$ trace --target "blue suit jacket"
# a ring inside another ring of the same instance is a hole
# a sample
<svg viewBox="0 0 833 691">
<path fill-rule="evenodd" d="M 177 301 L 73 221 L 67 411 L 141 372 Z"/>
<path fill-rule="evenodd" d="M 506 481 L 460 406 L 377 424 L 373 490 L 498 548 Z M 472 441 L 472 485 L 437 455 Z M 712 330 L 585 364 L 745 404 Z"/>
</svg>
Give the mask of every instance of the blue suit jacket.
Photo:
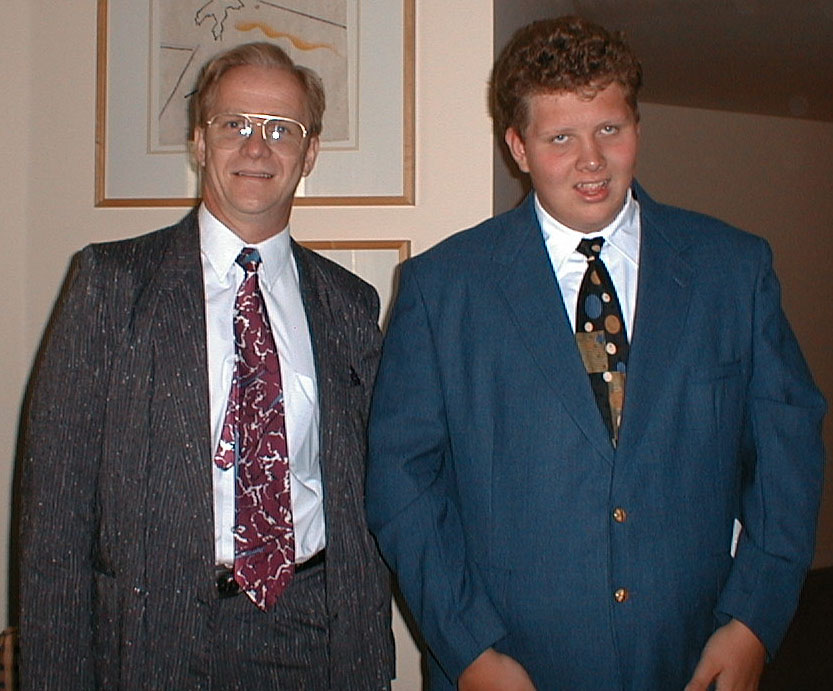
<svg viewBox="0 0 833 691">
<path fill-rule="evenodd" d="M 452 237 L 403 266 L 399 294 L 386 339 L 372 407 L 367 505 L 371 526 L 432 651 L 432 687 L 445 689 L 483 649 L 492 646 L 519 659 L 540 689 L 682 689 L 710 633 L 732 616 L 746 623 L 773 652 L 789 624 L 813 550 L 824 454 L 819 431 L 824 406 L 780 306 L 780 297 L 767 242 L 707 217 L 658 204 L 635 184 L 642 222 L 639 282 L 622 429 L 617 450 L 611 446 L 584 370 L 530 198 L 516 209 Z M 734 559 L 730 553 L 735 518 L 744 526 Z M 617 603 L 613 592 L 627 588 L 628 600 Z M 617 507 L 627 511 L 624 522 L 612 518 Z"/>
</svg>

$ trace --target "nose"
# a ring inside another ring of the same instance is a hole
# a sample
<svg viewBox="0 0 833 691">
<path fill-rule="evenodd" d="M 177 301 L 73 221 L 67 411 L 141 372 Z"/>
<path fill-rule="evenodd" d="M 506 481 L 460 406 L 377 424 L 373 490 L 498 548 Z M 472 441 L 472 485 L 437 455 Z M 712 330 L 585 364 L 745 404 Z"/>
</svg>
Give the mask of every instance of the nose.
<svg viewBox="0 0 833 691">
<path fill-rule="evenodd" d="M 270 148 L 266 138 L 265 127 L 265 122 L 253 121 L 253 130 L 250 136 L 245 139 L 242 145 L 242 152 L 251 157 L 256 158 L 266 155 L 270 152 Z"/>
<path fill-rule="evenodd" d="M 580 154 L 576 164 L 578 169 L 594 172 L 605 167 L 606 161 L 601 148 L 595 138 L 588 138 L 586 141 L 582 142 Z"/>
</svg>

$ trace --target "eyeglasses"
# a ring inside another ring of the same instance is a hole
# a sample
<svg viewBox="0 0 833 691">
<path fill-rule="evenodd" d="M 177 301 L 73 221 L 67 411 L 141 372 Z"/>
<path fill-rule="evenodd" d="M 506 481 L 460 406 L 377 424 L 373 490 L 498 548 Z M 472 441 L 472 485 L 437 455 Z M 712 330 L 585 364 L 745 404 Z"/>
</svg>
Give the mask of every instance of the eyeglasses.
<svg viewBox="0 0 833 691">
<path fill-rule="evenodd" d="M 274 149 L 300 149 L 304 140 L 308 134 L 307 128 L 300 122 L 290 118 L 265 114 L 243 113 L 223 113 L 214 116 L 205 123 L 207 134 L 213 144 L 219 147 L 228 149 L 235 148 L 253 135 L 255 125 L 259 125 L 264 140 Z"/>
</svg>

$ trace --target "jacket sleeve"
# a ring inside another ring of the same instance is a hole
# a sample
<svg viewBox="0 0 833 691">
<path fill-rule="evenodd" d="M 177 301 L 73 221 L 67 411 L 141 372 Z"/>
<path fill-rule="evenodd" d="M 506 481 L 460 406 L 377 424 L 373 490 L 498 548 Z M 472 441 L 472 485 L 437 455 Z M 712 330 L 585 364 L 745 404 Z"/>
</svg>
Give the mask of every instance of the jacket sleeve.
<svg viewBox="0 0 833 691">
<path fill-rule="evenodd" d="M 454 680 L 478 655 L 505 635 L 504 626 L 467 554 L 453 464 L 453 447 L 446 424 L 442 367 L 432 332 L 430 317 L 412 261 L 403 266 L 398 297 L 387 332 L 370 415 L 368 476 L 366 502 L 370 528 L 377 538 L 385 559 L 397 574 L 402 591 L 428 645 L 449 679 Z"/>
<path fill-rule="evenodd" d="M 110 358 L 108 316 L 91 247 L 75 256 L 50 320 L 32 373 L 24 414 L 21 489 L 21 676 L 27 689 L 93 688 L 93 603 L 95 509 L 94 500 Z"/>
<path fill-rule="evenodd" d="M 771 252 L 766 242 L 761 241 L 754 298 L 752 358 L 752 369 L 747 392 L 747 432 L 752 452 L 745 466 L 741 511 L 742 532 L 732 569 L 717 604 L 717 615 L 722 618 L 735 618 L 747 624 L 763 642 L 770 656 L 776 652 L 793 616 L 804 579 L 813 557 L 815 530 L 822 488 L 824 456 L 820 425 L 826 408 L 824 399 L 816 387 L 781 307 L 779 285 L 772 268 Z"/>
</svg>

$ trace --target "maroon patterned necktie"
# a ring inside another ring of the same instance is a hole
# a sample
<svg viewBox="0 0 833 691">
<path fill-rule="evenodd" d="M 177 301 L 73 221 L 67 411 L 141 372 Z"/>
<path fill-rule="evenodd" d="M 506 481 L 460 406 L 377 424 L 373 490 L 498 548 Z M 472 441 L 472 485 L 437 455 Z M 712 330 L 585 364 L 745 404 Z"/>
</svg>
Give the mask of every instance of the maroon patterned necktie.
<svg viewBox="0 0 833 691">
<path fill-rule="evenodd" d="M 221 469 L 235 468 L 235 507 L 236 511 L 234 577 L 239 586 L 260 609 L 269 610 L 289 583 L 294 573 L 295 546 L 290 491 L 288 452 L 285 422 L 285 410 L 278 355 L 259 284 L 257 271 L 261 261 L 258 249 L 244 248 L 236 260 L 246 273 L 236 296 L 234 322 L 236 365 L 220 440 L 214 461 Z"/>
</svg>

